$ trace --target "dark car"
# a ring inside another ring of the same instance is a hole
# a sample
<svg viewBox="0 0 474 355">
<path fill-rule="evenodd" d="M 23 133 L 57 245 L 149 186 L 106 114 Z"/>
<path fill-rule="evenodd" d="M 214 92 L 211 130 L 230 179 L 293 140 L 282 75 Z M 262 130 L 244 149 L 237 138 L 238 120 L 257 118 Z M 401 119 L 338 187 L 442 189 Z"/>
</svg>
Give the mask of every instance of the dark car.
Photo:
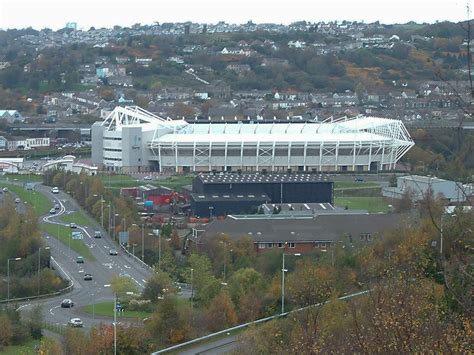
<svg viewBox="0 0 474 355">
<path fill-rule="evenodd" d="M 81 256 L 77 256 L 76 261 L 76 263 L 84 263 L 84 258 Z"/>
<path fill-rule="evenodd" d="M 87 273 L 85 274 L 84 275 L 84 280 L 87 281 L 91 281 L 93 278 L 91 274 Z"/>
<path fill-rule="evenodd" d="M 70 299 L 64 299 L 61 303 L 61 307 L 64 308 L 70 308 L 74 306 L 74 304 L 72 300 Z"/>
<path fill-rule="evenodd" d="M 362 177 L 355 177 L 354 180 L 356 182 L 363 182 L 364 181 Z"/>
</svg>

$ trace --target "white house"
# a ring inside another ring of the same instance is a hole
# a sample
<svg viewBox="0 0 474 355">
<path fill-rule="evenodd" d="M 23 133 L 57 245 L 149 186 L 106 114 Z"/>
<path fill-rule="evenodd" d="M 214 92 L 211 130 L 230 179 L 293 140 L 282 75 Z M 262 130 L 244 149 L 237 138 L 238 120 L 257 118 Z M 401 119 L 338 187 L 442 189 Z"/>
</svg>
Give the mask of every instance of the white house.
<svg viewBox="0 0 474 355">
<path fill-rule="evenodd" d="M 16 121 L 24 121 L 24 119 L 20 113 L 16 110 L 0 110 L 0 119 L 3 120 L 7 120 L 8 123 L 12 123 Z"/>
</svg>

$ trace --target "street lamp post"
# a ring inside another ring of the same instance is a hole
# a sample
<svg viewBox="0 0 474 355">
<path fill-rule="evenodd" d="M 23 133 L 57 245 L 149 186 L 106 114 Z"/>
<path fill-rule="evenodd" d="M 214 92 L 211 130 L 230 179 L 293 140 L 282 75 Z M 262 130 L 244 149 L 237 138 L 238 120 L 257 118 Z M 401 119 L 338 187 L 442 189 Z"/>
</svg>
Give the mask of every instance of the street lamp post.
<svg viewBox="0 0 474 355">
<path fill-rule="evenodd" d="M 41 261 L 41 249 L 49 250 L 51 248 L 47 246 L 48 247 L 39 247 L 38 252 L 38 293 L 38 297 L 40 294 L 40 279 Z"/>
<path fill-rule="evenodd" d="M 114 302 L 114 339 L 114 355 L 118 354 L 117 353 L 117 337 L 116 328 L 117 318 L 116 314 L 117 308 L 117 296 L 115 293 Z"/>
<path fill-rule="evenodd" d="M 19 257 L 16 258 L 9 258 L 7 261 L 7 304 L 9 304 L 10 300 L 10 261 L 18 261 L 22 259 Z"/>
<path fill-rule="evenodd" d="M 443 252 L 443 244 L 444 234 L 443 219 L 445 216 L 449 216 L 449 214 L 445 213 L 444 212 L 441 216 L 440 223 L 440 254 L 442 258 Z M 457 215 L 453 214 L 451 215 L 454 217 Z"/>
<path fill-rule="evenodd" d="M 193 310 L 194 299 L 194 295 L 193 278 L 193 273 L 194 269 L 192 268 L 190 269 L 191 273 L 191 309 Z"/>
<path fill-rule="evenodd" d="M 161 230 L 158 230 L 158 235 L 159 241 L 158 239 L 159 245 L 159 256 L 158 265 L 158 269 L 161 270 Z"/>
<path fill-rule="evenodd" d="M 285 268 L 285 256 L 298 256 L 302 255 L 300 253 L 288 254 L 283 253 L 282 256 L 282 276 L 281 295 L 281 314 L 285 313 L 284 312 L 285 302 L 285 272 L 289 271 L 286 269 Z"/>
<path fill-rule="evenodd" d="M 134 257 L 135 255 L 135 246 L 137 246 L 136 242 L 135 244 L 134 242 L 132 245 L 132 253 Z"/>
<path fill-rule="evenodd" d="M 141 256 L 142 261 L 144 262 L 144 228 L 145 224 L 143 222 L 142 224 L 142 235 Z"/>
<path fill-rule="evenodd" d="M 95 197 L 99 197 L 100 195 L 101 207 L 101 224 L 102 228 L 104 228 L 103 217 L 103 203 L 104 201 L 102 193 L 101 195 L 94 194 L 93 196 Z"/>
<path fill-rule="evenodd" d="M 118 354 L 117 353 L 117 334 L 116 330 L 117 320 L 117 293 L 115 293 L 114 296 L 114 307 L 113 311 L 114 313 L 113 320 L 114 336 L 114 340 L 113 344 L 114 348 L 114 355 Z M 135 293 L 133 292 L 128 291 L 123 293 L 128 295 L 132 295 Z M 104 287 L 111 287 L 111 284 L 106 284 L 108 285 L 104 285 Z"/>
<path fill-rule="evenodd" d="M 108 212 L 108 232 L 110 238 L 111 235 L 111 210 L 112 206 L 110 203 L 108 206 L 107 204 Z"/>
<path fill-rule="evenodd" d="M 225 241 L 221 241 L 224 247 L 223 268 L 223 278 L 225 284 L 226 282 L 226 276 L 227 252 L 227 245 L 228 245 Z M 230 251 L 232 252 L 232 248 Z"/>
<path fill-rule="evenodd" d="M 113 224 L 113 239 L 116 240 L 116 229 L 115 231 L 116 225 L 116 218 L 119 217 L 119 214 L 117 213 L 114 213 Z M 115 212 L 115 208 L 114 207 L 114 212 Z"/>
<path fill-rule="evenodd" d="M 113 322 L 114 328 L 114 355 L 118 354 L 117 353 L 117 333 L 116 329 L 117 321 L 117 293 L 115 293 L 114 300 L 114 324 Z M 132 295 L 135 293 L 131 292 L 128 291 L 124 293 L 128 295 Z"/>
</svg>

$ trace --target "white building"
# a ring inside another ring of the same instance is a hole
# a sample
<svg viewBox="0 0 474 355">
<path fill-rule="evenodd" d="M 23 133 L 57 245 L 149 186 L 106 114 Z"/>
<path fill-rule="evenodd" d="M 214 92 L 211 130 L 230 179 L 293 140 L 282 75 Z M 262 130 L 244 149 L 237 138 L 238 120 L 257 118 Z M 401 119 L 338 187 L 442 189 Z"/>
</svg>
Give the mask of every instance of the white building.
<svg viewBox="0 0 474 355">
<path fill-rule="evenodd" d="M 10 151 L 21 150 L 28 150 L 42 148 L 46 148 L 50 146 L 50 138 L 41 137 L 39 138 L 28 138 L 16 139 L 8 140 L 8 150 Z"/>
<path fill-rule="evenodd" d="M 18 173 L 23 167 L 24 158 L 0 158 L 0 172 L 5 173 Z"/>
<path fill-rule="evenodd" d="M 189 123 L 179 120 L 164 119 L 136 107 L 116 107 L 103 122 L 96 122 L 92 127 L 92 158 L 94 163 L 108 166 L 127 171 L 142 171 L 153 170 L 175 172 L 216 171 L 259 171 L 286 172 L 288 168 L 297 171 L 372 171 L 394 169 L 397 162 L 414 144 L 401 121 L 375 117 L 365 117 L 345 118 L 335 121 L 296 123 L 237 122 L 233 123 Z"/>
<path fill-rule="evenodd" d="M 471 190 L 461 183 L 453 181 L 441 179 L 436 177 L 413 175 L 408 175 L 397 178 L 397 186 L 384 188 L 382 191 L 383 196 L 390 198 L 401 199 L 406 192 L 410 193 L 413 200 L 416 201 L 422 200 L 427 194 L 431 192 L 433 197 L 440 195 L 450 202 L 464 202 L 471 194 Z"/>
<path fill-rule="evenodd" d="M 76 161 L 76 157 L 72 155 L 67 155 L 58 159 L 50 160 L 42 166 L 42 170 L 45 171 L 55 169 L 61 169 L 66 171 L 75 173 L 79 174 L 83 173 L 89 175 L 96 175 L 98 168 L 97 166 L 87 164 Z"/>
<path fill-rule="evenodd" d="M 9 123 L 13 123 L 17 121 L 19 121 L 23 122 L 25 120 L 24 119 L 20 113 L 16 110 L 0 110 L 0 118 L 1 120 L 5 120 Z"/>
</svg>

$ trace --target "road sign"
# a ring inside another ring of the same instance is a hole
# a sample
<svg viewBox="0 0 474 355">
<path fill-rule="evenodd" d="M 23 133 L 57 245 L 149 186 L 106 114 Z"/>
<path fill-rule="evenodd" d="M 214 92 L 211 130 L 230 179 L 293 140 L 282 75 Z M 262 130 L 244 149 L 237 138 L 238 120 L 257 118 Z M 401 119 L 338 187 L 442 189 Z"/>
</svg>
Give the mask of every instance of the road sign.
<svg viewBox="0 0 474 355">
<path fill-rule="evenodd" d="M 83 235 L 82 232 L 78 231 L 73 231 L 72 234 L 72 239 L 75 240 L 81 240 L 83 239 Z"/>
</svg>

